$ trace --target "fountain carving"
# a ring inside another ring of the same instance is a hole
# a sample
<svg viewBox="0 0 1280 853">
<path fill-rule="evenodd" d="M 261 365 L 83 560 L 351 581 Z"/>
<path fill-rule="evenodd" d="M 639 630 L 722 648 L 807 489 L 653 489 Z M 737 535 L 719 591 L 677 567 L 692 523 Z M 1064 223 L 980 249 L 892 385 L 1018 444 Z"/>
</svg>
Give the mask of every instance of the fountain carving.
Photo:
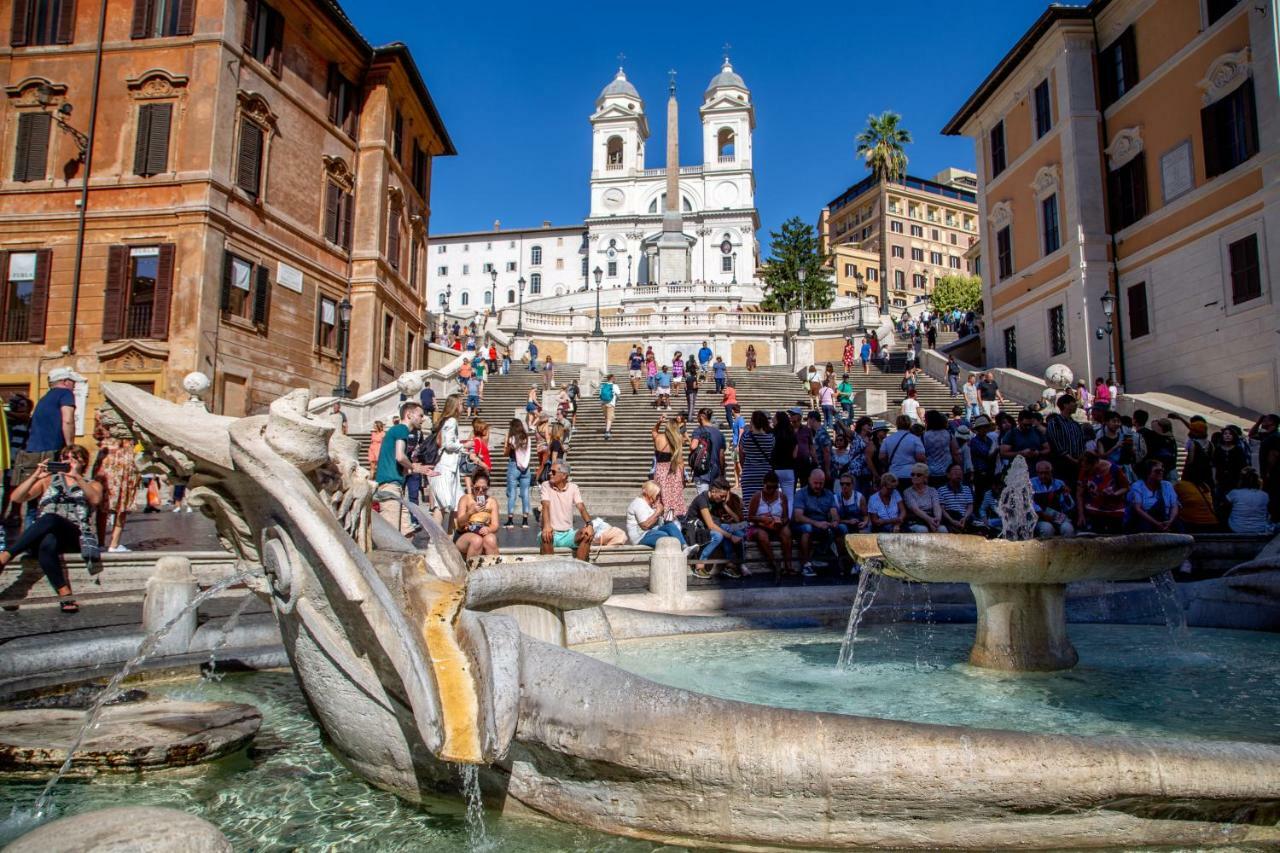
<svg viewBox="0 0 1280 853">
<path fill-rule="evenodd" d="M 351 440 L 305 412 L 309 394 L 300 390 L 274 401 L 267 415 L 233 420 L 165 403 L 131 386 L 105 382 L 104 393 L 148 445 L 188 469 L 229 548 L 262 572 L 255 586 L 274 608 L 293 670 L 334 753 L 365 780 L 413 801 L 436 789 L 459 790 L 457 763 L 474 764 L 486 801 L 514 813 L 530 812 L 621 835 L 720 849 L 976 848 L 1097 846 L 1120 838 L 1125 844 L 1196 846 L 1278 841 L 1274 808 L 1280 804 L 1280 748 L 1259 745 L 1054 736 L 908 723 L 743 704 L 662 686 L 522 632 L 517 616 L 530 604 L 560 619 L 566 611 L 600 606 L 612 589 L 606 571 L 568 559 L 490 566 L 469 572 L 443 531 L 428 523 L 429 544 L 417 551 L 368 510 L 372 489 Z M 890 547 L 892 563 L 911 563 Z"/>
</svg>

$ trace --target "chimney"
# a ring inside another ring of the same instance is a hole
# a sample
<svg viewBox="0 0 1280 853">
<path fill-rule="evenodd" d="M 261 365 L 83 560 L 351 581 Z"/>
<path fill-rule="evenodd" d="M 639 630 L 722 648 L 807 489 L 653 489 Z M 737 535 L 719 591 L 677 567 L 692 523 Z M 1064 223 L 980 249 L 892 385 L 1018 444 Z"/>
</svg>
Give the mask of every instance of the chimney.
<svg viewBox="0 0 1280 853">
<path fill-rule="evenodd" d="M 501 228 L 501 224 L 499 219 L 495 219 L 493 223 L 493 231 L 498 232 Z"/>
</svg>

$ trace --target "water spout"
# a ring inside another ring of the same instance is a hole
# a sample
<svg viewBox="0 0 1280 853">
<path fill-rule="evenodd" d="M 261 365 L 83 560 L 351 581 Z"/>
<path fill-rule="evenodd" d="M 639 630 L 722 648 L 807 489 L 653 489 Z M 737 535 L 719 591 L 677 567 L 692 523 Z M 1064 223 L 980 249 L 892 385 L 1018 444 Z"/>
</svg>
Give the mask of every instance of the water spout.
<svg viewBox="0 0 1280 853">
<path fill-rule="evenodd" d="M 1163 617 L 1171 638 L 1180 643 L 1186 639 L 1188 632 L 1186 616 L 1177 592 L 1176 582 L 1171 571 L 1166 571 L 1153 576 L 1149 579 L 1155 591 Z"/>
<path fill-rule="evenodd" d="M 618 646 L 608 615 L 603 605 L 597 608 L 601 616 L 606 636 L 609 646 L 612 664 L 618 664 L 620 657 Z"/>
<path fill-rule="evenodd" d="M 209 661 L 207 669 L 203 676 L 207 680 L 220 681 L 224 675 L 216 670 L 216 654 L 230 639 L 232 633 L 237 626 L 240 618 L 248 607 L 256 598 L 254 594 L 248 593 L 223 622 L 218 640 L 211 645 Z"/>
<path fill-rule="evenodd" d="M 465 822 L 468 838 L 468 850 L 472 853 L 483 853 L 491 848 L 484 819 L 484 809 L 478 773 L 479 767 L 473 764 L 459 764 L 458 768 L 466 803 Z"/>
<path fill-rule="evenodd" d="M 1005 475 L 1005 487 L 999 499 L 996 511 L 1002 523 L 1000 538 L 1015 541 L 1024 541 L 1034 538 L 1038 517 L 1034 503 L 1034 495 L 1025 458 L 1020 456 L 1014 458 Z"/>
<path fill-rule="evenodd" d="M 879 572 L 865 571 L 860 573 L 858 586 L 851 607 L 849 619 L 837 663 L 838 669 L 848 669 L 852 662 L 854 645 L 863 616 L 870 607 L 878 590 L 882 576 Z"/>
</svg>

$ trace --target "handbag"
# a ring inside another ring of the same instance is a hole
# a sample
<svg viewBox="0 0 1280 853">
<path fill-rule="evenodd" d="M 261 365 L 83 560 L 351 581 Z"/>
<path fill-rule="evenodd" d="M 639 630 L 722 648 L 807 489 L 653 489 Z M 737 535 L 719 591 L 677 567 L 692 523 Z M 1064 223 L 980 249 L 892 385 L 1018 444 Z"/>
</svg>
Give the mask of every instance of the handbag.
<svg viewBox="0 0 1280 853">
<path fill-rule="evenodd" d="M 101 547 L 95 532 L 87 527 L 81 529 L 79 542 L 80 546 L 80 553 L 88 572 L 91 576 L 100 574 L 104 568 L 101 561 Z"/>
</svg>

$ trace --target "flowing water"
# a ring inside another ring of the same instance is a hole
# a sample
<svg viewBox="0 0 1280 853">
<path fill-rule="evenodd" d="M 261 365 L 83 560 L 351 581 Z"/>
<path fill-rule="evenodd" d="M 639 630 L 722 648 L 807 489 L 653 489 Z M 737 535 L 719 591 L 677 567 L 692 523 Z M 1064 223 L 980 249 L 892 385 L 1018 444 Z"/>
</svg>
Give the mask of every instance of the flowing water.
<svg viewBox="0 0 1280 853">
<path fill-rule="evenodd" d="M 1177 585 L 1171 571 L 1165 571 L 1149 579 L 1155 591 L 1158 603 L 1171 639 L 1180 644 L 1186 641 L 1189 631 L 1184 610 L 1177 592 Z"/>
<path fill-rule="evenodd" d="M 485 853 L 493 848 L 486 831 L 482 793 L 480 788 L 478 766 L 471 764 L 462 764 L 458 766 L 462 789 L 466 802 L 465 823 L 468 840 L 468 850 L 472 853 Z"/>
<path fill-rule="evenodd" d="M 70 768 L 76 751 L 92 729 L 96 727 L 103 709 L 119 690 L 120 685 L 128 675 L 150 655 L 184 616 L 197 608 L 205 601 L 236 583 L 243 582 L 252 576 L 252 572 L 243 572 L 221 580 L 199 593 L 177 614 L 167 623 L 144 638 L 137 651 L 112 678 L 87 710 L 81 727 L 68 749 L 66 759 L 54 776 L 50 779 L 36 801 L 33 809 L 36 820 L 42 818 L 54 788 Z"/>
<path fill-rule="evenodd" d="M 860 574 L 858 585 L 851 608 L 848 622 L 837 661 L 837 669 L 847 669 L 853 662 L 854 643 L 856 642 L 860 624 L 866 612 L 873 602 L 883 576 L 877 572 L 864 569 Z"/>
<path fill-rule="evenodd" d="M 1038 518 L 1033 499 L 1034 494 L 1025 457 L 1017 456 L 1006 470 L 1004 491 L 1000 495 L 996 511 L 1002 523 L 1000 538 L 1016 541 L 1030 540 L 1034 537 Z"/>
<path fill-rule="evenodd" d="M 597 608 L 601 616 L 610 652 L 610 662 L 617 663 L 620 658 L 618 644 L 615 637 L 609 617 L 603 605 Z"/>
<path fill-rule="evenodd" d="M 206 679 L 217 680 L 222 679 L 222 674 L 217 672 L 217 652 L 223 648 L 229 640 L 245 610 L 256 600 L 256 596 L 251 592 L 246 594 L 242 600 L 223 622 L 218 640 L 211 645 L 208 665 L 203 675 Z"/>
</svg>

